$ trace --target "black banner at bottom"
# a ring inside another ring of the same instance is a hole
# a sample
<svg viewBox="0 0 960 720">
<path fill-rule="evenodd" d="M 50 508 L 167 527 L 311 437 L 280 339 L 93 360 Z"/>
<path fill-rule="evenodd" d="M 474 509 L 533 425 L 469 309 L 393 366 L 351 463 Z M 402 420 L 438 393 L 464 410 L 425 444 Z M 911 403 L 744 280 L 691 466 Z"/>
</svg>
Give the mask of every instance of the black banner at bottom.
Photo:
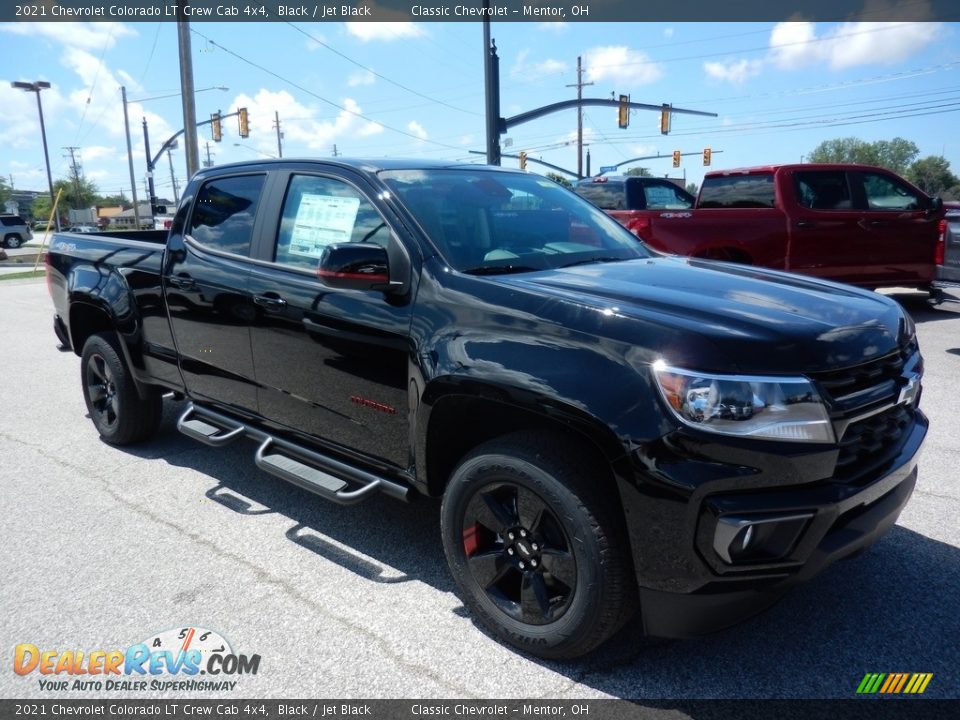
<svg viewBox="0 0 960 720">
<path fill-rule="evenodd" d="M 693 701 L 629 700 L 493 700 L 489 701 L 453 700 L 207 700 L 117 700 L 0 700 L 0 718 L 110 718 L 114 720 L 132 720 L 138 718 L 162 718 L 166 720 L 194 720 L 201 718 L 252 720 L 302 718 L 337 720 L 361 718 L 409 720 L 431 720 L 439 718 L 476 718 L 528 720 L 532 718 L 585 718 L 589 720 L 734 720 L 812 718 L 835 720 L 936 720 L 960 717 L 960 701 L 915 699 L 804 700 L 699 700 Z"/>
</svg>

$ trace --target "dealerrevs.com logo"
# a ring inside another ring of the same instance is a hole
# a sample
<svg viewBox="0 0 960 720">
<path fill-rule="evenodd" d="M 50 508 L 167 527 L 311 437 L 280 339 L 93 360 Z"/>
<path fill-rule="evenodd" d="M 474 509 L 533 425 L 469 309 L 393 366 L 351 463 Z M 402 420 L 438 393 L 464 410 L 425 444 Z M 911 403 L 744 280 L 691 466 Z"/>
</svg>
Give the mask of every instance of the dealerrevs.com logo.
<svg viewBox="0 0 960 720">
<path fill-rule="evenodd" d="M 233 691 L 239 682 L 234 677 L 242 675 L 255 675 L 259 669 L 261 655 L 235 654 L 230 643 L 217 632 L 197 627 L 183 627 L 158 633 L 125 649 L 64 650 L 44 649 L 30 643 L 17 644 L 14 654 L 13 670 L 17 675 L 36 678 L 42 691 Z"/>
</svg>

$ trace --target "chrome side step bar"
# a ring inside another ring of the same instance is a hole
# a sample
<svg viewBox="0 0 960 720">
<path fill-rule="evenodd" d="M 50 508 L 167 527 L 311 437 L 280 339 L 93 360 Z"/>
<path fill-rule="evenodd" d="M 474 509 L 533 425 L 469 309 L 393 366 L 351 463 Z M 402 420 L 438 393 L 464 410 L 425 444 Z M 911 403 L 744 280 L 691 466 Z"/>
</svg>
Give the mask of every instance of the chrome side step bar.
<svg viewBox="0 0 960 720">
<path fill-rule="evenodd" d="M 189 437 L 214 447 L 222 447 L 241 437 L 247 437 L 261 443 L 254 457 L 256 465 L 264 471 L 338 504 L 349 505 L 358 503 L 379 492 L 404 501 L 409 500 L 409 487 L 381 476 L 352 466 L 339 460 L 274 436 L 210 409 L 190 403 L 177 422 L 178 430 Z"/>
</svg>

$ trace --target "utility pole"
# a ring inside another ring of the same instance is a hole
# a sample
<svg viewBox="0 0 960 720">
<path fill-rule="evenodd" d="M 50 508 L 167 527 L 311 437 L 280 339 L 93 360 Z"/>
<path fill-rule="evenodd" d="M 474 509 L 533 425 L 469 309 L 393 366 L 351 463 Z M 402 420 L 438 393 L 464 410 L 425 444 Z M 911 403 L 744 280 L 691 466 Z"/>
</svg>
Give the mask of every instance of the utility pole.
<svg viewBox="0 0 960 720">
<path fill-rule="evenodd" d="M 582 80 L 582 57 L 578 55 L 577 62 L 577 82 L 574 84 L 568 84 L 567 87 L 577 87 L 577 93 L 577 167 L 578 179 L 584 178 L 583 171 L 583 113 L 581 104 L 583 87 L 593 85 L 593 82 L 585 83 Z"/>
<path fill-rule="evenodd" d="M 278 154 L 278 158 L 282 158 L 282 145 L 281 141 L 283 137 L 280 127 L 280 123 L 278 111 L 275 111 L 275 120 L 274 122 L 276 130 L 277 142 Z"/>
<path fill-rule="evenodd" d="M 147 168 L 147 173 L 148 193 L 150 206 L 151 224 L 152 225 L 156 214 L 157 198 L 155 194 L 155 189 L 153 173 L 154 168 L 151 155 L 149 141 L 148 127 L 146 118 L 144 116 L 143 121 L 143 128 Z"/>
<path fill-rule="evenodd" d="M 82 204 L 80 181 L 81 168 L 75 154 L 81 148 L 72 146 L 62 148 L 68 152 L 71 160 L 71 176 L 74 187 L 76 208 L 81 210 Z M 64 155 L 65 159 L 68 156 Z"/>
<path fill-rule="evenodd" d="M 341 154 L 338 151 L 337 145 L 333 143 L 332 153 L 332 157 L 337 157 Z"/>
<path fill-rule="evenodd" d="M 183 116 L 185 132 L 184 143 L 187 174 L 188 180 L 199 168 L 199 158 L 198 141 L 196 131 L 196 117 L 190 31 L 185 8 L 190 4 L 185 0 L 177 0 L 177 22 Z"/>
<path fill-rule="evenodd" d="M 209 141 L 205 141 L 206 159 L 204 163 L 204 167 L 208 168 L 213 166 L 213 162 L 211 157 L 210 146 Z"/>
<path fill-rule="evenodd" d="M 174 203 L 178 205 L 179 204 L 178 185 L 174 172 L 174 168 L 172 160 L 172 150 L 174 146 L 170 146 L 167 150 L 172 186 L 174 195 Z"/>
<path fill-rule="evenodd" d="M 132 148 L 129 125 L 128 112 L 128 104 L 125 86 L 121 86 L 124 116 L 125 131 L 128 155 L 128 162 L 131 185 L 132 196 L 135 224 L 135 229 L 140 230 L 140 222 L 138 202 L 133 162 Z"/>
</svg>

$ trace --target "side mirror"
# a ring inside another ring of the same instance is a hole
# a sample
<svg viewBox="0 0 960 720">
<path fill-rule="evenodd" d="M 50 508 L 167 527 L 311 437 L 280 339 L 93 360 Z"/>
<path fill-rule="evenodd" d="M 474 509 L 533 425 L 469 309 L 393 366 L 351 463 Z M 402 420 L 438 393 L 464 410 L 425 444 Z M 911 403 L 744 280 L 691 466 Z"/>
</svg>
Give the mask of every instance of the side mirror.
<svg viewBox="0 0 960 720">
<path fill-rule="evenodd" d="M 931 213 L 939 213 L 943 208 L 943 199 L 938 196 L 931 199 Z"/>
<path fill-rule="evenodd" d="M 362 290 L 391 290 L 388 254 L 386 248 L 372 243 L 340 243 L 330 245 L 325 248 L 320 258 L 317 274 L 322 282 L 331 288 Z"/>
</svg>

